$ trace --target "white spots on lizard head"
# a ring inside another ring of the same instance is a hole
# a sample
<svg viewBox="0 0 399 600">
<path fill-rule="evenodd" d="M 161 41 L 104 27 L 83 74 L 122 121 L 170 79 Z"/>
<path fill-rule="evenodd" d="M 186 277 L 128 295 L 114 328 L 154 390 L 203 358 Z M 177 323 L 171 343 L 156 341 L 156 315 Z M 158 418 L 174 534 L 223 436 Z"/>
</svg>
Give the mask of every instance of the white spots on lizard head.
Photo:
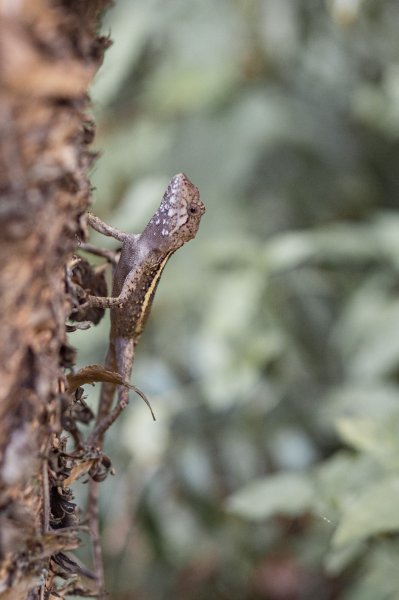
<svg viewBox="0 0 399 600">
<path fill-rule="evenodd" d="M 163 227 L 160 233 L 164 236 L 177 234 L 186 224 L 192 216 L 191 206 L 193 201 L 199 201 L 199 194 L 197 189 L 187 178 L 184 174 L 181 173 L 174 176 L 171 180 L 165 193 L 158 212 L 160 216 L 165 218 L 161 219 Z"/>
<path fill-rule="evenodd" d="M 173 251 L 195 236 L 198 229 L 201 218 L 205 211 L 205 208 L 200 198 L 198 189 L 192 184 L 184 174 L 181 173 L 174 176 L 171 180 L 166 190 L 159 208 L 149 223 L 146 229 L 156 243 L 151 242 L 151 246 L 162 251 Z M 141 235 L 145 236 L 146 231 Z"/>
</svg>

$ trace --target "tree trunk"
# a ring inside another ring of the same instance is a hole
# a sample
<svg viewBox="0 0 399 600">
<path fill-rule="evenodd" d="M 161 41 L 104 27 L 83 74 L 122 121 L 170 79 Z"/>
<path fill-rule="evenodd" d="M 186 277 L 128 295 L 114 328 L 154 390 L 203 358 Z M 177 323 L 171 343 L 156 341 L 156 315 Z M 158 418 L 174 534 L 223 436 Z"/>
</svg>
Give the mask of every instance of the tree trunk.
<svg viewBox="0 0 399 600">
<path fill-rule="evenodd" d="M 65 388 L 64 368 L 73 364 L 74 353 L 66 343 L 65 322 L 71 309 L 71 296 L 66 291 L 66 266 L 77 244 L 77 235 L 85 236 L 84 214 L 90 202 L 90 185 L 87 173 L 95 155 L 89 150 L 95 127 L 87 115 L 88 101 L 87 90 L 101 62 L 108 40 L 95 35 L 98 18 L 110 0 L 0 0 L 0 295 L 1 299 L 0 328 L 0 599 L 54 598 L 54 572 L 59 572 L 66 577 L 68 559 L 62 552 L 77 546 L 77 538 L 64 517 L 74 511 L 68 492 L 54 485 L 62 458 L 62 444 L 60 419 Z M 61 513 L 58 529 L 49 527 L 57 498 Z M 82 585 L 73 583 L 75 591 L 85 593 Z M 64 590 L 74 588 L 68 581 Z"/>
</svg>

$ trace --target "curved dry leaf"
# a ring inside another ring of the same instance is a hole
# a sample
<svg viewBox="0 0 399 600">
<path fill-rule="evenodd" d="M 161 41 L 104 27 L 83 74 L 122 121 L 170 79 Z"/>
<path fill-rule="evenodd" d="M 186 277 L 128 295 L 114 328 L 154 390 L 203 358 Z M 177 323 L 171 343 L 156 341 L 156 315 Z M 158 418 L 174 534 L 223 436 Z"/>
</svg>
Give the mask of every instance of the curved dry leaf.
<svg viewBox="0 0 399 600">
<path fill-rule="evenodd" d="M 122 385 L 133 391 L 142 398 L 149 408 L 154 421 L 156 420 L 150 403 L 144 393 L 135 386 L 126 381 L 119 373 L 105 369 L 102 365 L 97 365 L 95 364 L 84 367 L 77 372 L 67 375 L 68 391 L 72 395 L 78 387 L 87 384 L 92 384 L 98 382 L 112 383 L 116 385 Z"/>
<path fill-rule="evenodd" d="M 68 487 L 76 480 L 90 471 L 96 459 L 92 459 L 75 464 L 72 468 L 70 474 L 63 482 L 63 487 Z"/>
</svg>

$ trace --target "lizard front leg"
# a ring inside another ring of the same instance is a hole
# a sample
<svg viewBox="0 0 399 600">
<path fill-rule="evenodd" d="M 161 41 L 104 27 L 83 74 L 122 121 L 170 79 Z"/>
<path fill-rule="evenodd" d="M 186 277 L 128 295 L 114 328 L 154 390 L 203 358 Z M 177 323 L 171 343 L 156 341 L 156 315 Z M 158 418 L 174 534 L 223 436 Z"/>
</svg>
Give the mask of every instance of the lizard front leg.
<svg viewBox="0 0 399 600">
<path fill-rule="evenodd" d="M 102 297 L 89 295 L 87 298 L 87 304 L 92 307 L 109 308 L 113 308 L 115 307 L 122 308 L 125 303 L 132 297 L 136 281 L 140 275 L 140 274 L 143 269 L 132 269 L 128 274 L 124 282 L 119 296 L 115 297 Z"/>
<path fill-rule="evenodd" d="M 91 213 L 87 213 L 87 222 L 94 230 L 101 234 L 115 239 L 123 243 L 129 238 L 131 242 L 137 240 L 140 236 L 140 234 L 128 234 L 106 223 Z M 110 250 L 99 248 L 89 243 L 80 242 L 79 247 L 84 251 L 106 258 L 114 267 L 118 261 L 117 252 Z"/>
<path fill-rule="evenodd" d="M 125 242 L 127 238 L 134 239 L 138 238 L 140 234 L 128 234 L 106 223 L 91 213 L 87 213 L 87 222 L 94 230 L 101 234 L 115 239 L 123 243 Z M 105 258 L 115 267 L 118 261 L 118 252 L 113 251 L 96 247 L 89 243 L 80 242 L 79 246 L 82 250 Z"/>
<path fill-rule="evenodd" d="M 87 213 L 87 221 L 90 226 L 95 230 L 103 235 L 116 239 L 119 241 L 123 242 L 132 234 L 128 234 L 106 223 L 91 213 Z"/>
</svg>

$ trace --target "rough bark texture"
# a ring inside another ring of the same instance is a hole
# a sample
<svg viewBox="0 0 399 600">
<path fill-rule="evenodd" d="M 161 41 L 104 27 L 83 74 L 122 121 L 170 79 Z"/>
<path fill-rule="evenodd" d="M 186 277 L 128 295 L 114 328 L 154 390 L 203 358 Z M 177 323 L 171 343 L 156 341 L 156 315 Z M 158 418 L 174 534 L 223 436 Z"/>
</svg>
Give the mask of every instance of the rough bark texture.
<svg viewBox="0 0 399 600">
<path fill-rule="evenodd" d="M 52 598 L 55 564 L 65 575 L 67 559 L 62 552 L 77 546 L 78 540 L 64 517 L 73 510 L 67 488 L 57 485 L 57 467 L 63 460 L 60 417 L 65 387 L 63 367 L 73 364 L 73 352 L 66 344 L 65 321 L 72 307 L 65 286 L 65 270 L 77 243 L 77 234 L 84 235 L 84 213 L 90 201 L 90 185 L 87 173 L 94 156 L 89 149 L 95 127 L 87 115 L 88 101 L 87 90 L 101 62 L 107 40 L 96 36 L 97 20 L 109 0 L 0 0 L 0 332 L 0 599 Z M 47 527 L 59 507 L 58 529 Z M 50 514 L 48 503 L 50 498 L 52 505 Z"/>
</svg>

